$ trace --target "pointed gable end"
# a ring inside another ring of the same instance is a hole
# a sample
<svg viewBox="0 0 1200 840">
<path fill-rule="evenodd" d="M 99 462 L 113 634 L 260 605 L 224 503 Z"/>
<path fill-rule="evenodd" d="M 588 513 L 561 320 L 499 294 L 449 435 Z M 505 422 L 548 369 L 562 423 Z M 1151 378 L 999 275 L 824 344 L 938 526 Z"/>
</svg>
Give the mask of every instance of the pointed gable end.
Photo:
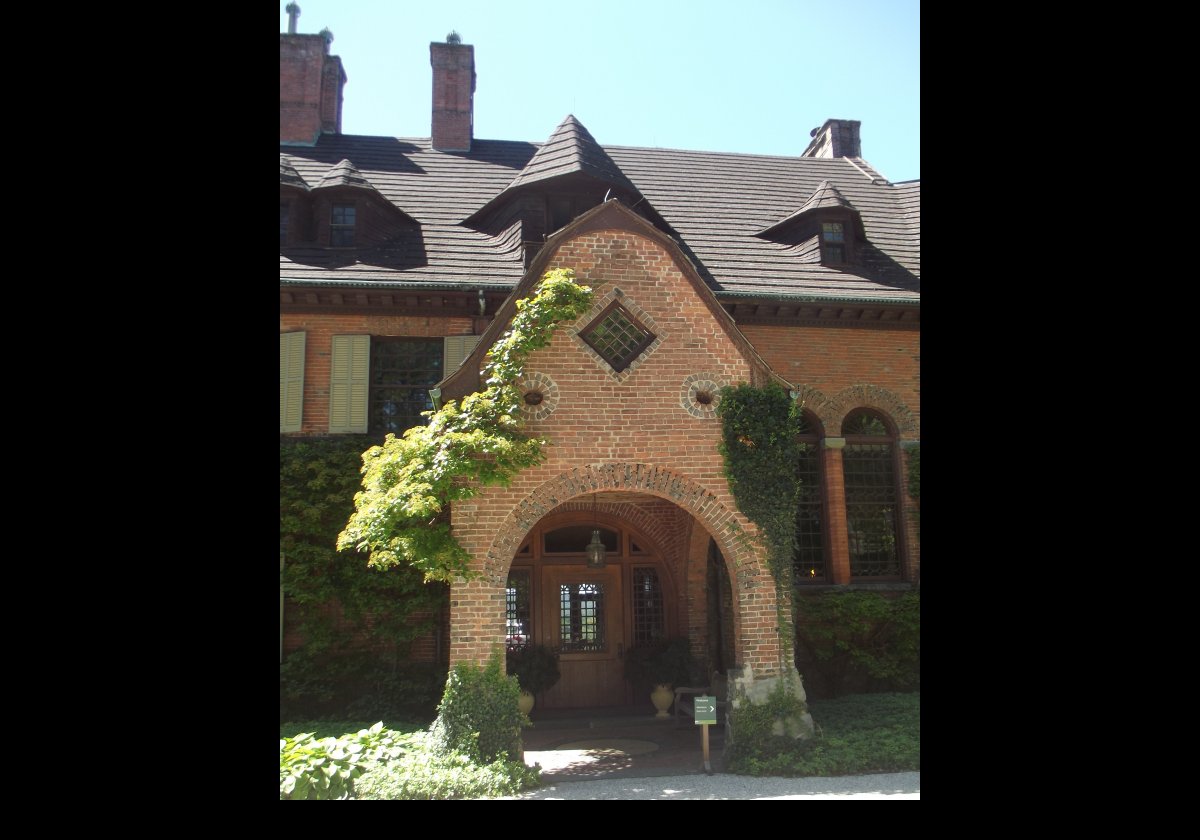
<svg viewBox="0 0 1200 840">
<path fill-rule="evenodd" d="M 501 306 L 468 359 L 438 385 L 444 399 L 457 399 L 480 388 L 480 374 L 488 349 L 505 333 L 516 313 L 516 301 L 532 295 L 545 272 L 554 266 L 575 267 L 559 258 L 560 251 L 578 238 L 603 231 L 627 233 L 653 242 L 661 247 L 722 332 L 734 346 L 749 368 L 751 381 L 761 385 L 772 380 L 790 389 L 792 385 L 775 373 L 745 337 L 674 240 L 614 198 L 579 216 L 574 222 L 550 237 L 512 293 Z M 592 311 L 584 315 L 577 324 L 562 328 L 584 343 L 584 337 L 577 334 L 616 302 L 620 302 L 649 328 L 647 353 L 653 349 L 653 339 L 660 336 L 637 303 L 622 298 L 620 276 L 607 277 L 605 268 L 599 266 L 593 271 L 579 273 L 578 282 L 595 287 L 606 283 L 617 288 L 597 298 Z M 629 374 L 625 371 L 613 371 L 613 380 L 621 381 Z"/>
</svg>

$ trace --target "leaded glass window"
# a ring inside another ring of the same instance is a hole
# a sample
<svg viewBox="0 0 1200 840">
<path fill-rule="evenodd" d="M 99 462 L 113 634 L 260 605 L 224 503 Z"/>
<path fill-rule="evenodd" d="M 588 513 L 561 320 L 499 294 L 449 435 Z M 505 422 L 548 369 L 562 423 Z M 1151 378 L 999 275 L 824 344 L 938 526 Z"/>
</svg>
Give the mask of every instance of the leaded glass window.
<svg viewBox="0 0 1200 840">
<path fill-rule="evenodd" d="M 575 584 L 561 584 L 560 589 L 560 651 L 565 652 L 600 652 L 606 650 L 604 585 L 600 583 L 579 583 Z"/>
<path fill-rule="evenodd" d="M 664 638 L 666 634 L 662 589 L 656 569 L 652 567 L 638 567 L 633 569 L 633 642 L 635 646 Z"/>
<path fill-rule="evenodd" d="M 427 423 L 420 412 L 432 410 L 432 402 L 427 390 L 441 380 L 443 373 L 443 339 L 393 338 L 376 338 L 371 340 L 369 427 L 371 433 L 382 434 L 389 432 L 399 436 L 410 427 Z"/>
<path fill-rule="evenodd" d="M 655 336 L 622 306 L 614 302 L 590 325 L 582 331 L 581 336 L 616 372 L 624 371 L 653 341 Z"/>
<path fill-rule="evenodd" d="M 897 526 L 898 492 L 894 448 L 890 431 L 882 418 L 869 411 L 862 410 L 851 413 L 842 426 L 847 443 L 843 451 L 843 463 L 851 578 L 900 577 Z"/>
<path fill-rule="evenodd" d="M 531 642 L 532 630 L 530 607 L 530 572 L 526 570 L 514 570 L 509 573 L 506 589 L 506 645 L 509 650 L 521 650 Z"/>
<path fill-rule="evenodd" d="M 832 263 L 840 263 L 845 262 L 845 236 L 844 225 L 839 222 L 823 222 L 821 235 L 823 256 L 825 262 Z"/>
<path fill-rule="evenodd" d="M 798 583 L 810 582 L 821 583 L 826 581 L 826 567 L 823 536 L 823 497 L 820 467 L 819 435 L 816 427 L 807 415 L 802 415 L 799 437 L 800 443 L 800 455 L 797 466 L 800 483 L 796 519 L 796 546 L 793 559 L 794 581 Z"/>
<path fill-rule="evenodd" d="M 334 247 L 352 247 L 355 243 L 356 206 L 352 204 L 336 204 L 332 206 L 331 217 L 330 244 Z"/>
</svg>

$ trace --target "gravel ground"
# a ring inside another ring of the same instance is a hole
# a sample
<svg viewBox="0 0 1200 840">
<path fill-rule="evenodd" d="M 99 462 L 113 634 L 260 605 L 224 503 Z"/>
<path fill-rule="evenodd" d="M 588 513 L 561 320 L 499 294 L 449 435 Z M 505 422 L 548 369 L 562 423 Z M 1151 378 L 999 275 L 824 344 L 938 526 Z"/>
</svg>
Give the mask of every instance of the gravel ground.
<svg viewBox="0 0 1200 840">
<path fill-rule="evenodd" d="M 686 800 L 857 799 L 920 800 L 920 772 L 908 772 L 859 776 L 798 778 L 754 777 L 719 773 L 712 776 L 694 774 L 631 779 L 627 778 L 554 783 L 511 799 L 588 800 Z"/>
</svg>

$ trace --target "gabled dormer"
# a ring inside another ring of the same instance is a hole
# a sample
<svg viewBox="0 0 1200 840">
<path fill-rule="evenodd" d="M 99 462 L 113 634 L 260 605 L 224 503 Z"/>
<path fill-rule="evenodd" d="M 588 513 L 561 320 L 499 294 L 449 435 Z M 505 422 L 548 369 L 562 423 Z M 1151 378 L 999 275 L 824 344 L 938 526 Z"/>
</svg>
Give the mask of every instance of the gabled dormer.
<svg viewBox="0 0 1200 840">
<path fill-rule="evenodd" d="M 290 164 L 286 156 L 281 154 L 280 168 L 281 198 L 281 247 L 305 244 L 341 251 L 358 251 L 382 244 L 418 227 L 418 223 L 381 194 L 375 187 L 348 159 L 344 159 L 328 170 L 318 183 L 311 188 Z"/>
<path fill-rule="evenodd" d="M 609 199 L 616 198 L 664 230 L 669 230 L 656 212 L 650 207 L 636 187 L 586 129 L 573 115 L 568 115 L 509 185 L 462 223 L 468 226 L 494 234 L 519 219 L 526 248 L 527 264 L 547 237 L 587 211 Z"/>
<path fill-rule="evenodd" d="M 783 244 L 797 246 L 797 253 L 829 267 L 836 267 L 858 264 L 861 247 L 867 241 L 860 212 L 827 180 L 822 180 L 815 190 L 798 210 L 781 220 L 758 232 L 756 236 Z"/>
<path fill-rule="evenodd" d="M 286 248 L 311 238 L 310 225 L 311 210 L 309 198 L 310 187 L 294 167 L 286 155 L 280 153 L 280 248 Z"/>
</svg>

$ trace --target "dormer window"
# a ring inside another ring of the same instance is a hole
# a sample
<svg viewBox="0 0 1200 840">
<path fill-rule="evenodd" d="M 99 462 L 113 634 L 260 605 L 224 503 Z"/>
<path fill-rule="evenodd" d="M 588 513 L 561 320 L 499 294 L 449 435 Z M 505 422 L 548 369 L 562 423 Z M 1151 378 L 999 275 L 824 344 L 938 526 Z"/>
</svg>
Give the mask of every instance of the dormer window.
<svg viewBox="0 0 1200 840">
<path fill-rule="evenodd" d="M 842 222 L 821 222 L 821 243 L 823 262 L 828 263 L 845 263 L 845 230 Z"/>
<path fill-rule="evenodd" d="M 281 246 L 287 245 L 288 228 L 290 209 L 290 204 L 280 202 L 280 217 L 279 240 Z"/>
<path fill-rule="evenodd" d="M 330 232 L 330 247 L 353 247 L 355 243 L 355 232 L 356 208 L 354 204 L 334 204 L 331 209 Z"/>
</svg>

